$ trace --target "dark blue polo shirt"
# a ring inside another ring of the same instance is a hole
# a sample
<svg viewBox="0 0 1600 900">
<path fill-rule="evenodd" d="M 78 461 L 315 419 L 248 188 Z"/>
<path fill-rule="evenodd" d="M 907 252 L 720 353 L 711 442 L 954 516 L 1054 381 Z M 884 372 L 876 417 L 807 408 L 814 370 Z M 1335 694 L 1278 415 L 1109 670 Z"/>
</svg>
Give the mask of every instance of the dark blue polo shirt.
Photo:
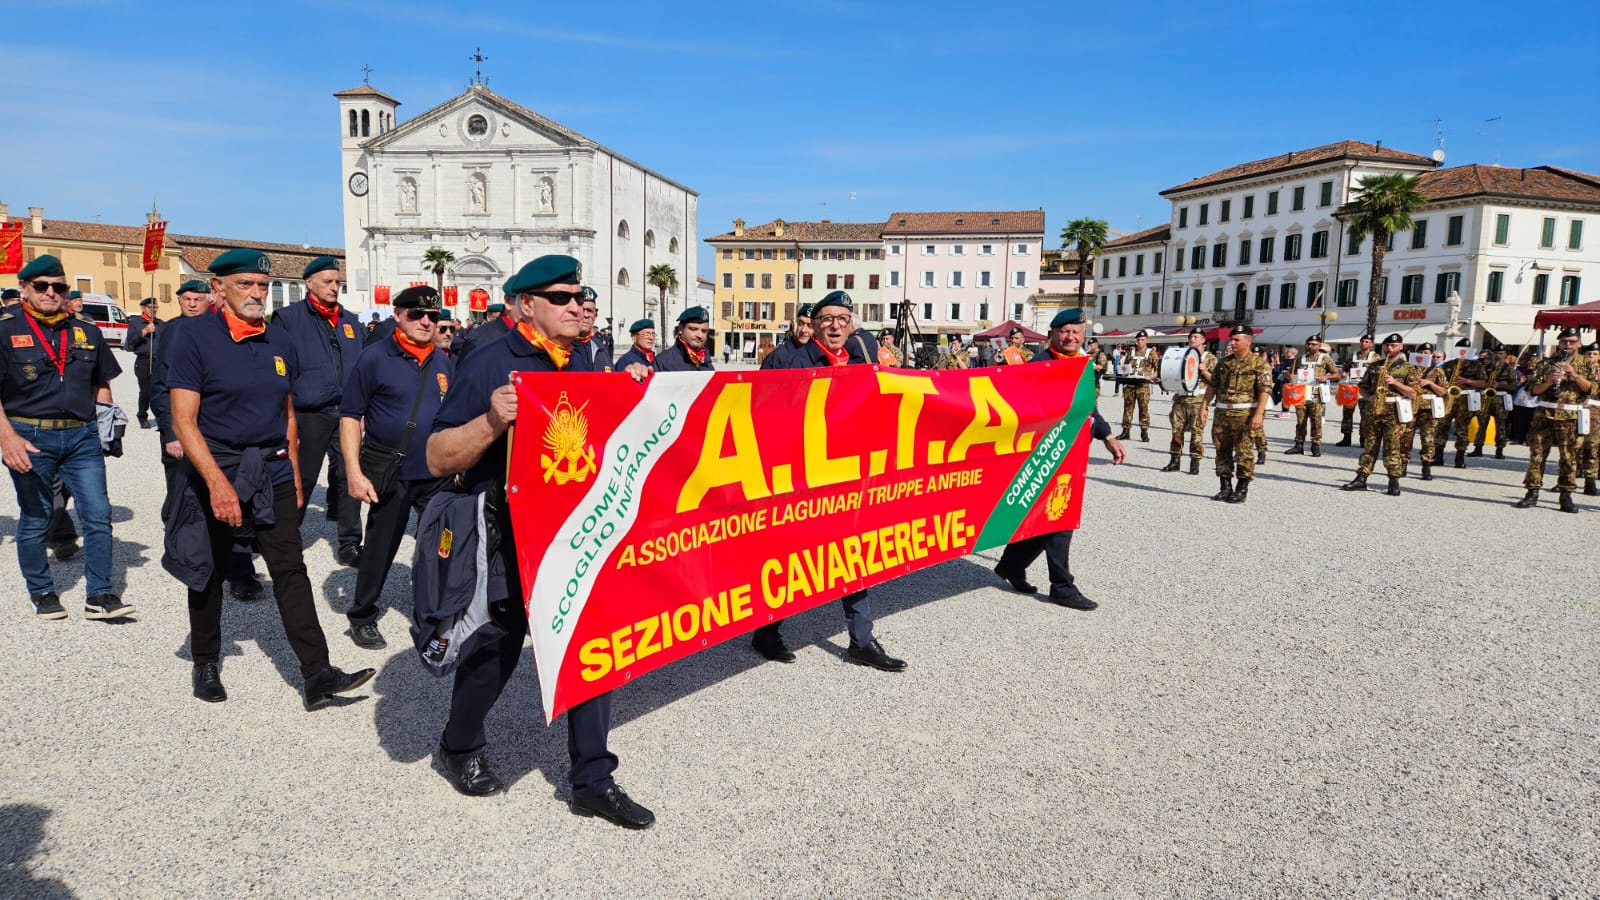
<svg viewBox="0 0 1600 900">
<path fill-rule="evenodd" d="M 422 367 L 399 346 L 395 338 L 391 338 L 364 351 L 351 378 L 345 387 L 340 416 L 365 420 L 366 440 L 391 449 L 401 450 L 407 454 L 400 467 L 399 478 L 407 481 L 433 478 L 426 463 L 426 443 L 434 420 L 447 393 L 453 387 L 454 365 L 446 354 L 435 348 Z M 405 426 L 418 395 L 419 383 L 422 394 L 416 417 L 416 427 L 408 447 L 401 446 L 405 441 Z"/>
<path fill-rule="evenodd" d="M 166 382 L 167 360 L 176 333 L 187 323 L 204 316 L 216 315 L 215 311 L 207 310 L 194 317 L 182 317 L 162 322 L 152 337 L 152 349 L 150 367 L 150 398 L 151 410 L 156 420 L 161 442 L 165 444 L 177 439 L 171 424 L 170 392 Z"/>
<path fill-rule="evenodd" d="M 477 345 L 471 355 L 462 360 L 456 379 L 432 423 L 432 432 L 460 426 L 488 412 L 492 391 L 508 383 L 511 372 L 557 372 L 556 366 L 546 353 L 530 344 L 520 333 L 513 331 L 500 339 Z M 505 481 L 507 462 L 507 438 L 503 435 L 486 449 L 478 463 L 463 473 L 462 480 L 467 491 L 474 492 Z M 581 354 L 573 354 L 565 372 L 588 372 L 588 364 Z"/>
<path fill-rule="evenodd" d="M 589 341 L 574 341 L 572 347 L 574 355 L 584 355 L 591 371 L 605 372 L 613 370 L 612 351 L 609 340 L 599 331 L 592 333 Z"/>
<path fill-rule="evenodd" d="M 630 365 L 635 363 L 654 370 L 654 361 L 635 346 L 630 345 L 629 349 L 619 358 L 615 362 L 615 370 L 623 371 Z"/>
<path fill-rule="evenodd" d="M 200 393 L 198 426 L 205 439 L 235 448 L 260 447 L 278 451 L 287 447 L 287 414 L 284 401 L 290 394 L 298 371 L 295 348 L 281 330 L 269 328 L 261 334 L 236 342 L 229 332 L 223 314 L 196 316 L 175 333 L 167 353 L 166 388 L 183 389 Z M 274 485 L 293 480 L 293 468 L 286 455 L 269 454 L 268 469 Z"/>
<path fill-rule="evenodd" d="M 336 326 L 330 326 L 329 320 L 313 308 L 308 298 L 288 306 L 274 315 L 268 330 L 280 330 L 293 344 L 300 368 L 295 381 L 295 406 L 297 410 L 338 412 L 344 385 L 354 371 L 368 334 L 355 314 L 340 306 Z"/>
<path fill-rule="evenodd" d="M 13 312 L 0 317 L 0 364 L 4 368 L 0 383 L 0 403 L 7 416 L 46 419 L 75 419 L 91 423 L 96 420 L 96 385 L 108 384 L 122 371 L 96 326 L 86 320 L 69 317 L 54 327 L 32 320 L 20 307 Z M 62 359 L 63 339 L 66 343 L 65 372 L 59 371 L 50 354 Z M 41 340 L 49 342 L 48 352 Z"/>
<path fill-rule="evenodd" d="M 704 362 L 698 366 L 689 358 L 681 341 L 675 343 L 666 350 L 657 354 L 657 359 L 654 367 L 657 372 L 695 371 L 704 372 L 713 371 L 714 367 L 711 353 L 707 352 Z"/>
</svg>

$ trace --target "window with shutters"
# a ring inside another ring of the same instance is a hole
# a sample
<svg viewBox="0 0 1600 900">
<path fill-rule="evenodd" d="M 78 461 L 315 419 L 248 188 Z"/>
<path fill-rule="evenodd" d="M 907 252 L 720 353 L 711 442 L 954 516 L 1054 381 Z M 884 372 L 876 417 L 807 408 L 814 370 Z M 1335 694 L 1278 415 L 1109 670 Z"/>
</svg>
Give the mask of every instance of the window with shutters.
<svg viewBox="0 0 1600 900">
<path fill-rule="evenodd" d="M 1267 193 L 1267 204 L 1266 215 L 1275 215 L 1278 213 L 1279 195 L 1280 192 L 1275 190 Z"/>
<path fill-rule="evenodd" d="M 761 281 L 761 290 L 771 290 L 773 284 L 772 273 L 762 273 L 760 277 Z"/>
<path fill-rule="evenodd" d="M 1258 284 L 1255 289 L 1254 306 L 1255 310 L 1266 310 L 1270 308 L 1271 287 L 1270 284 Z"/>
<path fill-rule="evenodd" d="M 723 274 L 722 285 L 724 289 L 733 289 L 733 273 L 727 272 Z"/>
<path fill-rule="evenodd" d="M 826 285 L 828 290 L 834 290 L 838 288 L 838 274 L 828 274 L 826 277 Z"/>
<path fill-rule="evenodd" d="M 744 288 L 752 290 L 755 288 L 755 273 L 745 273 L 744 280 Z"/>
<path fill-rule="evenodd" d="M 1252 242 L 1248 239 L 1243 239 L 1239 241 L 1238 250 L 1238 265 L 1245 266 L 1250 263 L 1251 257 Z"/>
<path fill-rule="evenodd" d="M 1546 217 L 1542 219 L 1541 234 L 1539 245 L 1540 249 L 1550 249 L 1554 248 L 1555 238 L 1556 219 L 1553 217 Z"/>
<path fill-rule="evenodd" d="M 1293 261 L 1298 261 L 1301 257 L 1301 251 L 1303 235 L 1297 233 L 1291 234 L 1285 236 L 1285 246 L 1284 259 L 1286 262 Z"/>
<path fill-rule="evenodd" d="M 1496 219 L 1496 227 L 1494 240 L 1494 244 L 1500 246 L 1507 245 L 1509 236 L 1510 214 L 1497 214 Z"/>
<path fill-rule="evenodd" d="M 114 300 L 119 298 L 119 283 L 116 281 L 109 281 L 105 283 L 105 293 Z"/>
<path fill-rule="evenodd" d="M 1179 217 L 1178 228 L 1186 228 L 1188 225 L 1188 207 L 1181 207 L 1179 210 Z"/>
<path fill-rule="evenodd" d="M 795 317 L 796 307 L 795 303 L 791 302 L 785 302 L 783 309 L 784 321 L 793 321 Z"/>
<path fill-rule="evenodd" d="M 1191 248 L 1191 268 L 1195 270 L 1204 269 L 1206 260 L 1205 245 L 1197 245 Z"/>
<path fill-rule="evenodd" d="M 1583 221 L 1579 219 L 1570 220 L 1569 227 L 1569 234 L 1567 248 L 1573 250 L 1580 250 L 1582 247 L 1582 239 Z"/>
<path fill-rule="evenodd" d="M 1559 305 L 1567 306 L 1576 305 L 1579 301 L 1580 277 L 1573 275 L 1562 277 L 1558 301 Z"/>
<path fill-rule="evenodd" d="M 1435 303 L 1446 303 L 1451 293 L 1459 290 L 1460 272 L 1450 271 L 1452 272 L 1443 272 L 1436 275 Z"/>
<path fill-rule="evenodd" d="M 1248 195 L 1243 198 L 1241 216 L 1242 219 L 1248 219 L 1253 218 L 1254 210 L 1254 195 Z"/>
<path fill-rule="evenodd" d="M 1227 251 L 1227 245 L 1220 242 L 1212 247 L 1212 262 L 1211 264 L 1213 268 L 1222 268 L 1226 267 Z"/>
<path fill-rule="evenodd" d="M 1199 207 L 1199 211 L 1198 224 L 1202 226 L 1208 224 L 1209 216 L 1209 203 L 1202 203 Z"/>
<path fill-rule="evenodd" d="M 1274 261 L 1275 245 L 1275 237 L 1264 237 L 1260 240 L 1259 255 L 1259 264 L 1266 264 Z"/>
<path fill-rule="evenodd" d="M 880 290 L 880 276 L 876 274 L 870 274 L 868 277 L 868 290 Z"/>
<path fill-rule="evenodd" d="M 853 274 L 845 274 L 843 277 L 843 288 L 846 290 L 851 290 L 855 288 L 855 279 Z"/>
<path fill-rule="evenodd" d="M 1136 276 L 1144 274 L 1144 254 L 1140 253 L 1134 257 L 1135 263 L 1135 274 Z"/>
<path fill-rule="evenodd" d="M 1313 232 L 1311 244 L 1310 258 L 1315 259 L 1321 259 L 1328 257 L 1329 235 L 1329 231 L 1325 230 Z"/>
<path fill-rule="evenodd" d="M 731 320 L 734 314 L 734 303 L 731 301 L 723 301 L 721 305 L 722 313 L 722 319 Z"/>
<path fill-rule="evenodd" d="M 794 273 L 786 273 L 784 277 L 784 289 L 787 291 L 791 291 L 795 289 L 796 285 L 796 277 Z"/>
<path fill-rule="evenodd" d="M 1201 309 L 1203 301 L 1203 288 L 1192 288 L 1191 303 L 1191 312 L 1198 313 Z"/>
<path fill-rule="evenodd" d="M 1305 207 L 1305 187 L 1302 186 L 1293 188 L 1292 195 L 1291 211 L 1302 211 Z"/>
<path fill-rule="evenodd" d="M 813 274 L 809 273 L 802 274 L 802 289 L 807 290 L 813 289 Z"/>
<path fill-rule="evenodd" d="M 1333 201 L 1333 193 L 1334 181 L 1323 181 L 1320 186 L 1319 206 L 1324 207 L 1332 205 Z"/>
<path fill-rule="evenodd" d="M 1547 301 L 1549 278 L 1549 274 L 1539 274 L 1534 279 L 1532 294 L 1532 305 L 1545 305 Z"/>
<path fill-rule="evenodd" d="M 1340 281 L 1337 293 L 1336 305 L 1340 307 L 1352 307 L 1356 305 L 1358 290 L 1358 281 L 1352 278 Z"/>
<path fill-rule="evenodd" d="M 1410 250 L 1426 249 L 1427 225 L 1427 220 L 1417 220 L 1414 224 L 1411 234 Z"/>
<path fill-rule="evenodd" d="M 1446 246 L 1460 246 L 1463 242 L 1464 216 L 1460 215 L 1456 215 L 1448 217 L 1447 224 L 1447 233 Z"/>
<path fill-rule="evenodd" d="M 1297 284 L 1292 282 L 1287 282 L 1280 285 L 1278 309 L 1294 309 L 1296 302 L 1296 294 Z"/>
<path fill-rule="evenodd" d="M 1486 302 L 1501 302 L 1503 294 L 1504 270 L 1493 270 L 1488 273 L 1486 295 Z"/>
<path fill-rule="evenodd" d="M 1225 199 L 1220 201 L 1219 212 L 1219 221 L 1224 223 L 1231 220 L 1231 200 Z"/>
<path fill-rule="evenodd" d="M 1423 275 L 1419 274 L 1405 275 L 1402 280 L 1402 287 L 1400 301 L 1400 305 L 1409 305 L 1420 304 L 1422 301 Z"/>
</svg>

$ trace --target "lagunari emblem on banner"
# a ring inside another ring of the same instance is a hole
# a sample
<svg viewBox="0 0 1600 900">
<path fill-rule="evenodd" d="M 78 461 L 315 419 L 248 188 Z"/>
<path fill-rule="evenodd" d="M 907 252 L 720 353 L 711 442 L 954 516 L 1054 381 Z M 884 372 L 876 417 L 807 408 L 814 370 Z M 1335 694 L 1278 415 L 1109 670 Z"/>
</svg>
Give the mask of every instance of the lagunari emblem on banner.
<svg viewBox="0 0 1600 900">
<path fill-rule="evenodd" d="M 1044 511 L 1047 519 L 1053 522 L 1061 519 L 1069 507 L 1072 495 L 1070 484 L 1072 475 L 1069 473 L 1058 476 L 1056 485 L 1047 498 Z"/>
<path fill-rule="evenodd" d="M 547 483 L 553 479 L 557 485 L 585 482 L 597 469 L 593 446 L 588 440 L 588 420 L 583 414 L 588 402 L 581 407 L 574 407 L 564 390 L 560 395 L 549 424 L 543 436 L 543 444 L 550 453 L 542 453 L 540 458 L 543 469 L 543 480 Z"/>
</svg>

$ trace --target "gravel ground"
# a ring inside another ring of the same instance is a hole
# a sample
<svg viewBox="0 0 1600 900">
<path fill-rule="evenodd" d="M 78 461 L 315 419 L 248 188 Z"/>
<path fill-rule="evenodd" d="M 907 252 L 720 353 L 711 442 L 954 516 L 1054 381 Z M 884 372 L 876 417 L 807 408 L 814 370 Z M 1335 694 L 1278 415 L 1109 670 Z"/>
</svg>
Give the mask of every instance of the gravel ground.
<svg viewBox="0 0 1600 900">
<path fill-rule="evenodd" d="M 34 620 L 9 545 L 0 554 L 10 625 L 0 633 L 0 701 L 7 713 L 0 769 L 0 894 L 11 896 L 346 896 L 369 895 L 888 896 L 1597 895 L 1600 881 L 1600 716 L 1595 695 L 1600 602 L 1592 586 L 1600 507 L 1587 497 L 1583 516 L 1516 509 L 1524 449 L 1406 484 L 1403 498 L 1336 492 L 1355 467 L 1353 451 L 1329 448 L 1321 459 L 1282 456 L 1294 420 L 1267 418 L 1273 450 L 1245 507 L 1214 503 L 1210 460 L 1199 477 L 1164 473 L 1167 403 L 1156 398 L 1152 444 L 1131 443 L 1129 465 L 1113 470 L 1097 447 L 1074 569 L 1099 611 L 1077 613 L 999 589 L 990 552 L 909 576 L 875 591 L 882 640 L 912 668 L 894 676 L 843 664 L 843 619 L 832 606 L 800 615 L 786 631 L 801 655 L 797 665 L 764 664 L 737 639 L 645 677 L 617 693 L 614 737 L 622 785 L 659 815 L 656 828 L 633 834 L 565 810 L 565 725 L 544 728 L 530 657 L 490 718 L 491 760 L 511 791 L 484 801 L 457 796 L 431 765 L 449 686 L 422 673 L 407 645 L 409 538 L 388 588 L 387 653 L 360 651 L 343 634 L 355 570 L 337 568 L 316 493 L 306 553 L 336 665 L 380 668 L 365 697 L 310 714 L 301 710 L 294 664 L 270 602 L 227 606 L 224 676 L 231 698 L 215 707 L 190 698 L 183 590 L 159 568 L 161 478 L 154 432 L 130 432 L 126 457 L 110 462 L 118 579 L 141 615 L 125 625 L 84 621 L 79 560 L 54 566 L 69 620 Z M 0 500 L 0 533 L 12 544 L 15 499 Z M 1115 425 L 1121 402 L 1107 392 L 1100 405 Z M 132 375 L 115 386 L 131 409 Z"/>
</svg>

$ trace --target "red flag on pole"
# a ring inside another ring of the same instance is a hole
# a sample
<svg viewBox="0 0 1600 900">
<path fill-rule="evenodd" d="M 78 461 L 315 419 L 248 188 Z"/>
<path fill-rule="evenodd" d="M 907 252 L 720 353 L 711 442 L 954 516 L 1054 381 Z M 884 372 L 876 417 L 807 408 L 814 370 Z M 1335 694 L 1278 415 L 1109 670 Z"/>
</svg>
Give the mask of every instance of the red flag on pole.
<svg viewBox="0 0 1600 900">
<path fill-rule="evenodd" d="M 479 288 L 475 288 L 469 294 L 469 310 L 477 312 L 482 312 L 487 311 L 489 299 L 489 294 L 486 290 Z"/>
<path fill-rule="evenodd" d="M 23 222 L 9 222 L 0 224 L 0 274 L 17 274 L 23 266 Z"/>
<path fill-rule="evenodd" d="M 168 223 L 163 221 L 149 223 L 145 230 L 142 258 L 143 271 L 151 272 L 159 268 L 164 248 L 164 235 Z"/>
<path fill-rule="evenodd" d="M 380 305 L 390 305 L 390 288 L 385 285 L 379 285 L 374 287 L 374 303 Z"/>
<path fill-rule="evenodd" d="M 458 288 L 455 286 L 446 286 L 444 289 L 443 299 L 444 305 L 453 307 L 458 305 Z"/>
</svg>

